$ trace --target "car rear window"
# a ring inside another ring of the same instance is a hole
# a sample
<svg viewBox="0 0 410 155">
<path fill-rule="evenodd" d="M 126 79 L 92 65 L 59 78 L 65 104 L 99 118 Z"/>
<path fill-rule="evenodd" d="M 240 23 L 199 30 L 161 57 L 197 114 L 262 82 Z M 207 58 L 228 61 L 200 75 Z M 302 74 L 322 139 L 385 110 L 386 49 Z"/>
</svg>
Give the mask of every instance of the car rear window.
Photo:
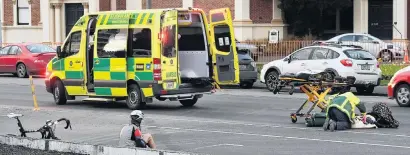
<svg viewBox="0 0 410 155">
<path fill-rule="evenodd" d="M 354 50 L 345 50 L 344 52 L 347 56 L 348 57 L 352 59 L 359 60 L 373 60 L 376 58 L 373 55 L 368 52 L 364 50 L 356 49 L 352 49 Z"/>
<path fill-rule="evenodd" d="M 26 46 L 28 50 L 32 53 L 44 53 L 51 52 L 55 52 L 57 51 L 52 48 L 46 45 L 38 44 L 31 44 L 33 45 L 28 45 Z"/>
</svg>

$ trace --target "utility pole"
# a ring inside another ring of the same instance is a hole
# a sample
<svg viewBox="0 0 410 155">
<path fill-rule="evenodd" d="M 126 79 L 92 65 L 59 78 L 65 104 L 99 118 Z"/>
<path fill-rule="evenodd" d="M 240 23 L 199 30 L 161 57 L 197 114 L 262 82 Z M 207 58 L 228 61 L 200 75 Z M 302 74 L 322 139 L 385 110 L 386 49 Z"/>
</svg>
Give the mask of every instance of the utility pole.
<svg viewBox="0 0 410 155">
<path fill-rule="evenodd" d="M 150 0 L 146 0 L 146 9 L 151 9 L 151 2 L 153 1 Z"/>
</svg>

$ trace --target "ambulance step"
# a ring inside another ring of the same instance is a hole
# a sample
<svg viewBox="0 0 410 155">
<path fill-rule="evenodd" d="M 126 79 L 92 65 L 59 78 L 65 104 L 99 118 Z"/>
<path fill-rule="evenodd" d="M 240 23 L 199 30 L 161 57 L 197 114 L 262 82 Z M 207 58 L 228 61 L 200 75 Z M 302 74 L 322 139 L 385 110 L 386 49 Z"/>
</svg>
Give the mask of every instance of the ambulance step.
<svg viewBox="0 0 410 155">
<path fill-rule="evenodd" d="M 103 98 L 89 97 L 91 98 L 86 98 L 82 100 L 85 101 L 92 101 L 107 102 L 112 102 L 117 100 L 114 98 Z"/>
</svg>

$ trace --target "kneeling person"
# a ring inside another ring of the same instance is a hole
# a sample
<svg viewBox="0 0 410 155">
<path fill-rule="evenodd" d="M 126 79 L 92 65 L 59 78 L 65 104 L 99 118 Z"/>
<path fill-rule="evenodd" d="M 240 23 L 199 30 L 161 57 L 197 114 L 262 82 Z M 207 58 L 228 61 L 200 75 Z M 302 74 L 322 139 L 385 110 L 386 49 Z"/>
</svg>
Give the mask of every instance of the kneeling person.
<svg viewBox="0 0 410 155">
<path fill-rule="evenodd" d="M 346 92 L 346 93 L 339 95 L 338 95 L 332 99 L 327 108 L 326 119 L 325 123 L 324 123 L 323 127 L 325 131 L 328 130 L 334 131 L 335 130 L 343 130 L 350 129 L 352 124 L 353 123 L 356 116 L 354 110 L 355 112 L 356 107 L 358 108 L 360 112 L 363 116 L 363 122 L 366 122 L 366 108 L 364 104 L 360 102 L 360 99 L 350 92 Z"/>
</svg>

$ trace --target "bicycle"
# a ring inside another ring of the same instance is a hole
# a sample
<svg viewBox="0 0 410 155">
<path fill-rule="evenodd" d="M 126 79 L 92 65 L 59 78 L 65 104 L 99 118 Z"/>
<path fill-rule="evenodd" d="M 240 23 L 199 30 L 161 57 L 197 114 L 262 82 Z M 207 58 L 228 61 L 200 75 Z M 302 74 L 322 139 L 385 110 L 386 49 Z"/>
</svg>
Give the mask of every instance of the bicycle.
<svg viewBox="0 0 410 155">
<path fill-rule="evenodd" d="M 69 120 L 65 118 L 61 118 L 55 121 L 49 120 L 46 121 L 45 125 L 44 125 L 40 128 L 36 130 L 25 130 L 19 118 L 23 116 L 22 114 L 18 114 L 10 113 L 6 116 L 10 118 L 10 119 L 14 119 L 13 118 L 17 120 L 17 124 L 19 128 L 21 138 L 22 137 L 27 137 L 26 133 L 31 133 L 40 132 L 42 136 L 41 140 L 42 139 L 49 139 L 60 140 L 60 139 L 56 137 L 55 132 L 56 127 L 59 122 L 64 121 L 66 122 L 66 126 L 63 128 L 68 129 L 69 126 L 71 131 L 72 129 L 71 124 L 70 120 Z M 11 135 L 13 134 L 8 134 Z"/>
</svg>

